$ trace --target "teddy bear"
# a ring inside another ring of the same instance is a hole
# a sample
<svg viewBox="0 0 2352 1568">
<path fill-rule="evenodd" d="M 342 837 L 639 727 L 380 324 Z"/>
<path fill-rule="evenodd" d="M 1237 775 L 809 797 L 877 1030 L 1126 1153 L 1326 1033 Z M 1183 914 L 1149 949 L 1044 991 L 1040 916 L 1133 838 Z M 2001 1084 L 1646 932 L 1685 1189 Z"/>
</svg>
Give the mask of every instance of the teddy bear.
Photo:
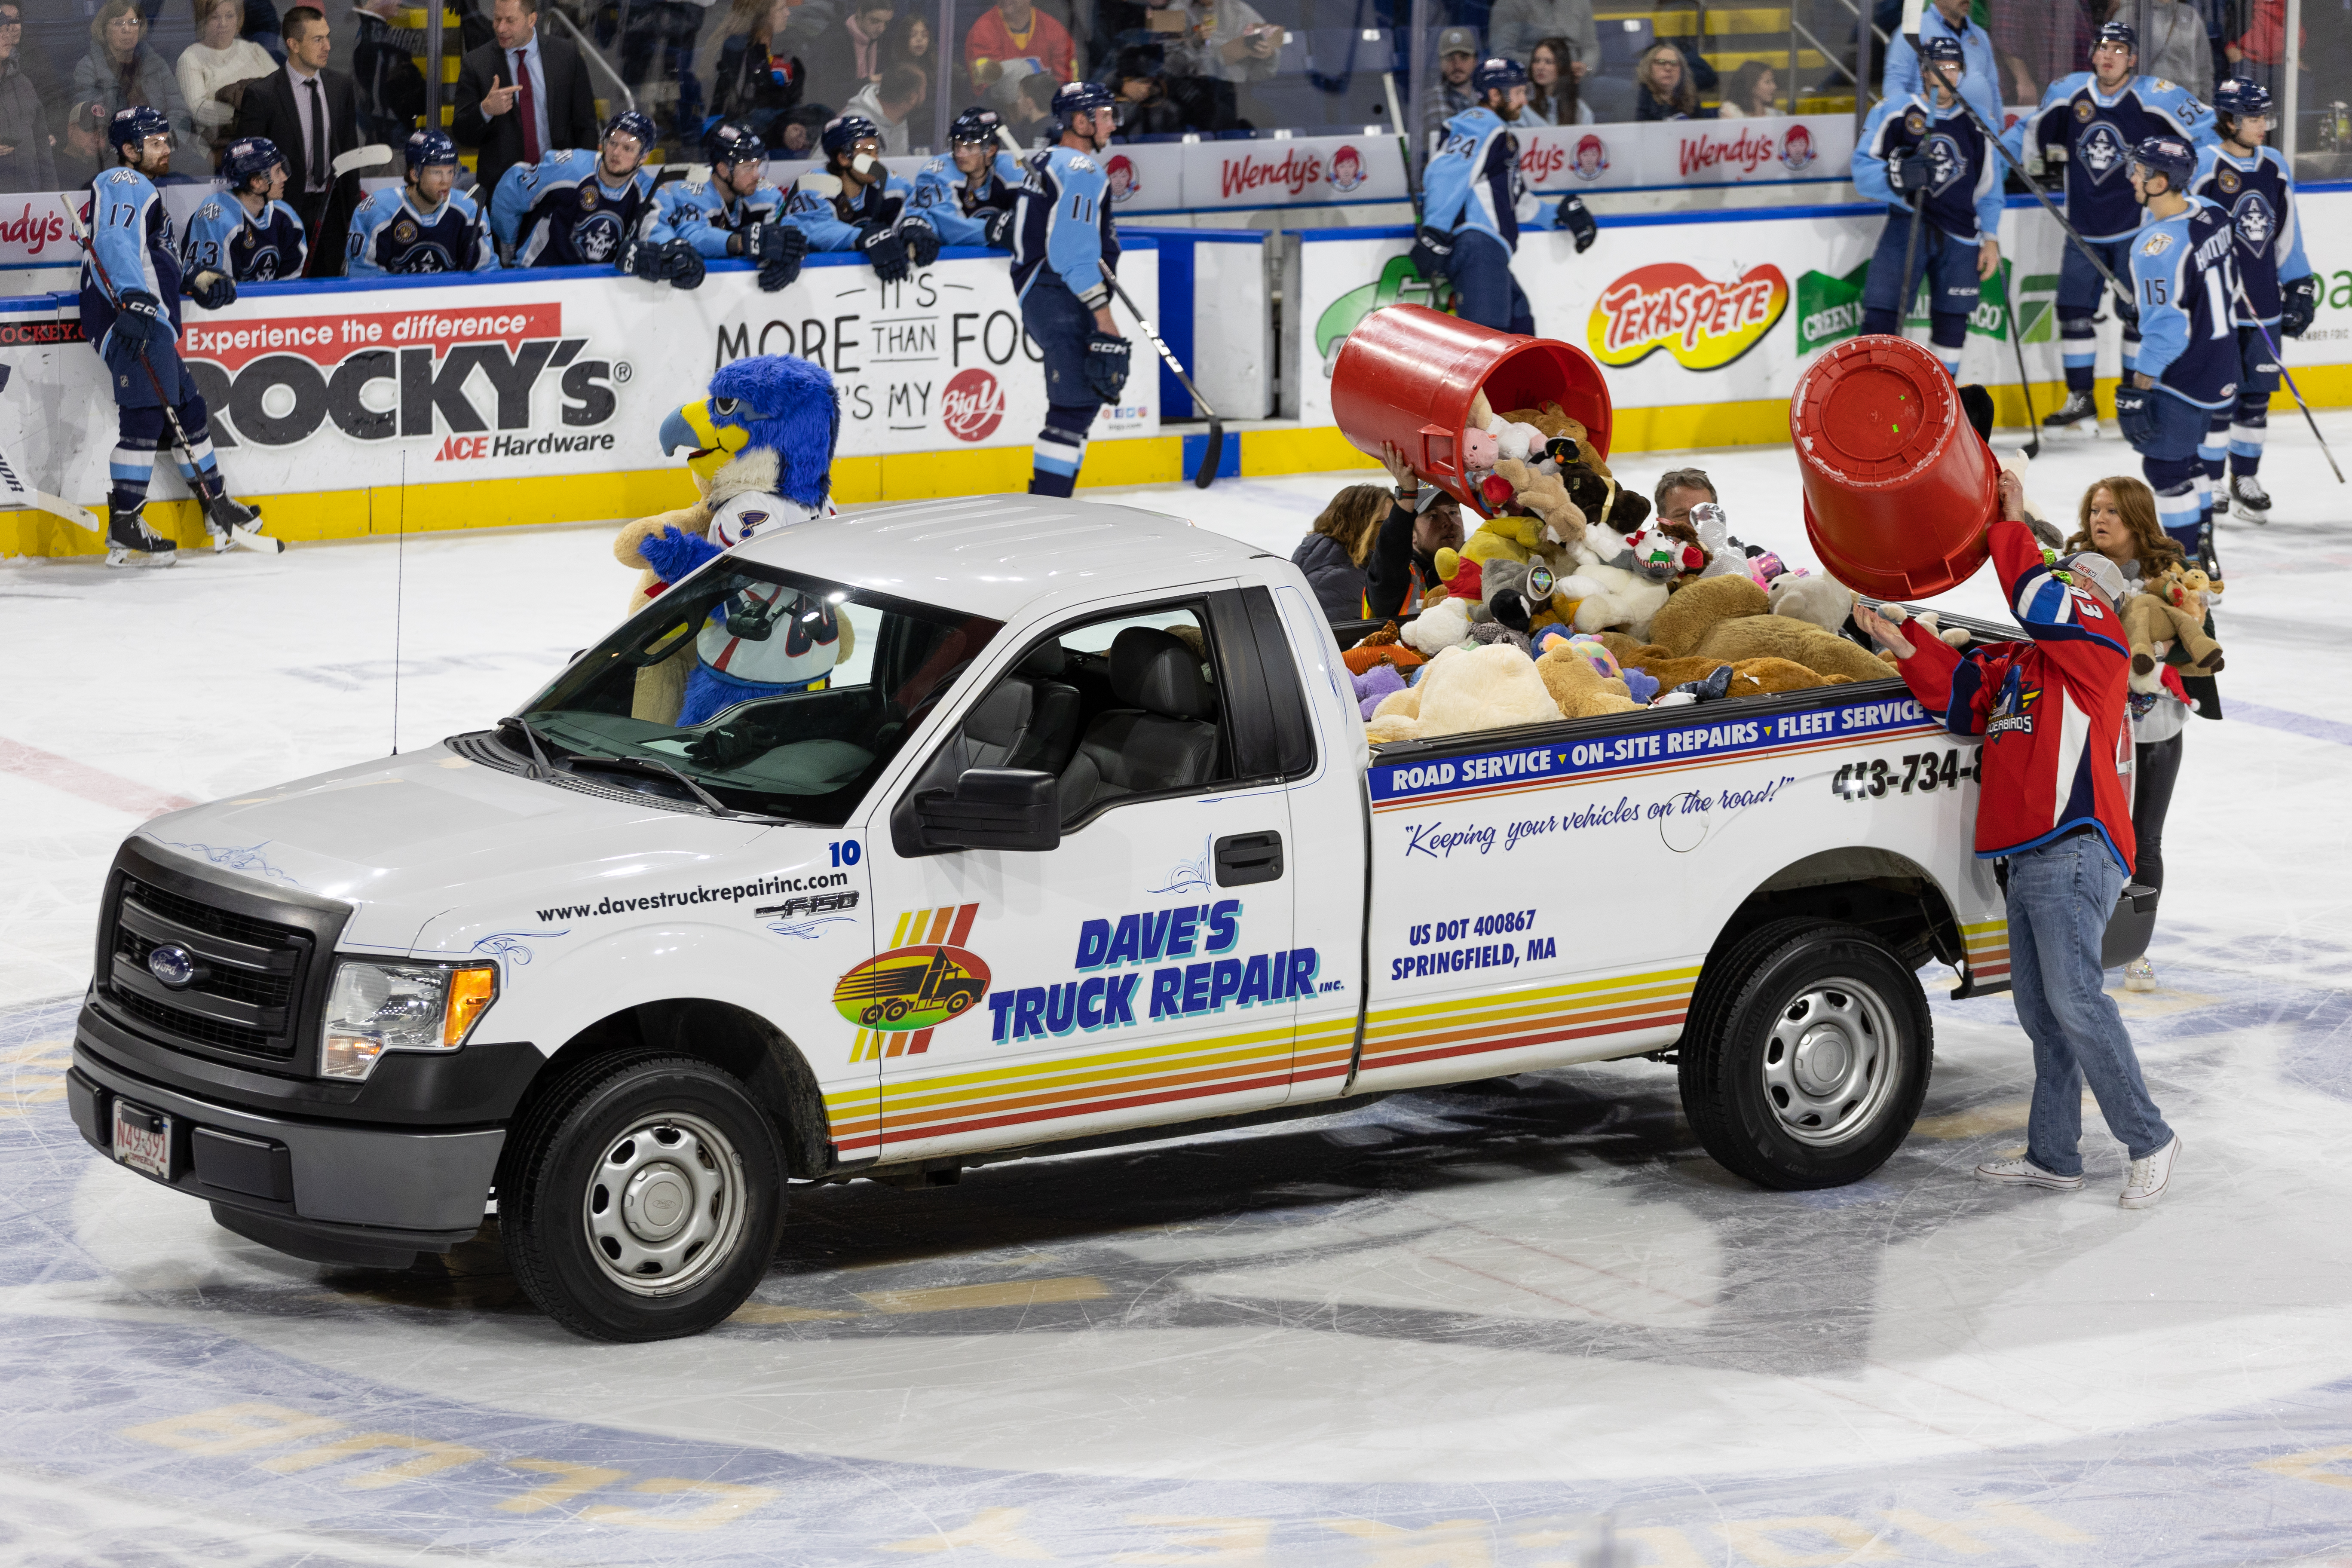
<svg viewBox="0 0 2352 1568">
<path fill-rule="evenodd" d="M 1379 664 L 1365 672 L 1353 676 L 1353 685 L 1361 715 L 1367 721 L 1371 718 L 1381 702 L 1389 696 L 1407 689 L 1407 680 L 1393 664 Z"/>
<path fill-rule="evenodd" d="M 2131 648 L 2132 687 L 2143 692 L 2154 691 L 2161 681 L 2156 668 L 2160 661 L 2152 646 L 2158 642 L 2177 641 L 2196 670 L 2208 675 L 2220 672 L 2224 667 L 2222 647 L 2203 632 L 2201 614 L 2180 608 L 2155 594 L 2142 593 L 2130 595 L 2122 607 L 2122 618 Z"/>
<path fill-rule="evenodd" d="M 1543 521 L 1536 517 L 1513 515 L 1487 519 L 1467 538 L 1459 554 L 1480 563 L 1505 559 L 1524 563 L 1531 558 L 1542 542 Z"/>
<path fill-rule="evenodd" d="M 1671 657 L 1692 653 L 1707 630 L 1720 621 L 1771 613 L 1767 592 L 1743 575 L 1703 577 L 1684 586 L 1655 614 L 1646 639 L 1664 649 Z"/>
<path fill-rule="evenodd" d="M 1434 554 L 1433 563 L 1441 586 L 1424 596 L 1424 600 L 1451 598 L 1474 602 L 1483 598 L 1483 571 L 1478 562 L 1450 547 L 1444 547 Z"/>
<path fill-rule="evenodd" d="M 1723 621 L 1710 627 L 1691 652 L 1732 661 L 1765 658 L 1787 658 L 1824 677 L 1838 676 L 1857 681 L 1890 679 L 1897 673 L 1891 665 L 1846 638 L 1825 631 L 1810 622 L 1769 614 Z"/>
<path fill-rule="evenodd" d="M 1784 573 L 1770 582 L 1767 591 L 1770 613 L 1811 623 L 1832 634 L 1843 632 L 1857 598 L 1853 592 L 1829 576 L 1797 571 Z"/>
<path fill-rule="evenodd" d="M 1556 644 L 1532 665 L 1559 716 L 1570 719 L 1635 710 L 1642 706 L 1633 699 L 1623 679 L 1605 675 L 1580 649 L 1583 644 Z"/>
<path fill-rule="evenodd" d="M 1433 660 L 1444 650 L 1470 642 L 1471 615 L 1475 601 L 1451 595 L 1426 608 L 1402 628 L 1400 636 L 1406 645 Z"/>
<path fill-rule="evenodd" d="M 1413 685 L 1386 697 L 1376 707 L 1367 728 L 1367 738 L 1376 743 L 1412 738 L 1426 738 L 1549 721 L 1559 716 L 1559 709 L 1533 662 L 1517 647 L 1496 645 L 1472 648 L 1450 647 L 1434 658 Z"/>
</svg>

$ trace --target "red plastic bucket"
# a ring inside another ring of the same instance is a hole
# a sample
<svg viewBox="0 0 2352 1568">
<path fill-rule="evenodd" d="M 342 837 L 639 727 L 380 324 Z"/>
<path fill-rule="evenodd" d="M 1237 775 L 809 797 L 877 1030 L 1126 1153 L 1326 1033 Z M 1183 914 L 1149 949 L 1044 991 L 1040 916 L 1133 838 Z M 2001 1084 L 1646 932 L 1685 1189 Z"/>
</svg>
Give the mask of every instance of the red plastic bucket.
<svg viewBox="0 0 2352 1568">
<path fill-rule="evenodd" d="M 1344 340 L 1334 367 L 1330 396 L 1336 424 L 1353 446 L 1376 458 L 1385 441 L 1406 454 L 1417 470 L 1483 516 L 1492 513 L 1462 477 L 1458 456 L 1473 396 L 1483 388 L 1496 415 L 1552 401 L 1586 427 L 1588 440 L 1604 459 L 1610 448 L 1613 408 L 1599 367 L 1586 353 L 1566 343 L 1500 331 L 1416 305 L 1392 305 L 1371 313 Z"/>
<path fill-rule="evenodd" d="M 1989 559 L 1982 532 L 1998 513 L 1998 462 L 1967 421 L 1952 379 L 1929 350 L 1902 337 L 1870 334 L 1849 341 L 1820 355 L 1801 377 L 1790 399 L 1790 432 L 1801 466 L 1807 535 L 1821 562 L 1838 581 L 1859 592 L 1881 598 L 1918 598 L 1942 593 L 1969 578 Z"/>
</svg>

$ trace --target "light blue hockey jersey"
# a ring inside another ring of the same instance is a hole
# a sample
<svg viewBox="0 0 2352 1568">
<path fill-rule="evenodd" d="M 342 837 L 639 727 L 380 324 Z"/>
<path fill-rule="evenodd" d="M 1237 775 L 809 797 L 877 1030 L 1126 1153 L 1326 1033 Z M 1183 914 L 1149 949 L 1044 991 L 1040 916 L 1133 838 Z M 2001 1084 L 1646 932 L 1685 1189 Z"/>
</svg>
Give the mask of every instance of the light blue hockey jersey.
<svg viewBox="0 0 2352 1568">
<path fill-rule="evenodd" d="M 641 243 L 657 246 L 683 237 L 705 258 L 724 258 L 730 237 L 754 224 L 781 218 L 786 205 L 784 191 L 772 184 L 761 181 L 749 196 L 736 197 L 711 183 L 687 181 L 662 185 L 656 191 L 654 210 L 640 237 Z"/>
<path fill-rule="evenodd" d="M 1433 229 L 1449 232 L 1466 227 L 1492 236 L 1514 252 L 1520 225 L 1517 210 L 1527 193 L 1518 164 L 1520 146 L 1509 124 L 1486 107 L 1472 107 L 1446 121 L 1446 141 L 1428 163 L 1424 180 L 1423 225 Z"/>
<path fill-rule="evenodd" d="M 352 276 L 411 275 L 478 271 L 496 268 L 499 262 L 478 205 L 468 193 L 452 190 L 441 204 L 428 210 L 415 205 L 415 188 L 386 187 L 371 194 L 353 214 L 347 247 L 347 269 Z"/>
<path fill-rule="evenodd" d="M 986 214 L 992 209 L 1010 210 L 1017 205 L 1019 188 L 1026 176 L 1018 160 L 1008 153 L 997 152 L 977 190 L 946 153 L 931 158 L 918 173 L 907 210 L 929 222 L 947 245 L 985 246 Z"/>
<path fill-rule="evenodd" d="M 1044 270 L 1050 272 L 1089 310 L 1104 309 L 1110 298 L 1104 269 L 1115 268 L 1119 253 L 1104 168 L 1097 155 L 1058 145 L 1030 153 L 1019 163 L 1024 174 L 1014 221 L 1012 274 L 1016 295 L 1024 296 Z"/>
<path fill-rule="evenodd" d="M 240 200 L 224 191 L 205 203 L 191 216 L 181 255 L 189 275 L 205 270 L 225 272 L 239 284 L 300 277 L 307 258 L 307 237 L 299 214 L 283 200 L 268 202 L 259 215 L 249 214 Z"/>
</svg>

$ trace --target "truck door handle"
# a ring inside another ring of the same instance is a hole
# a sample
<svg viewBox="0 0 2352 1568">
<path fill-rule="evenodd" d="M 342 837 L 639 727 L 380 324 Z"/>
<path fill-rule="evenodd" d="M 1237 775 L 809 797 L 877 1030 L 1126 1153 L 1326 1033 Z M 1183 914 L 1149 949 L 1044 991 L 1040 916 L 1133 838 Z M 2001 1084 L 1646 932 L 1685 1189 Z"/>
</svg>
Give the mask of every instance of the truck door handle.
<svg viewBox="0 0 2352 1568">
<path fill-rule="evenodd" d="M 1279 832 L 1267 832 L 1234 835 L 1215 839 L 1213 854 L 1216 883 L 1221 887 L 1242 886 L 1279 880 L 1283 874 L 1282 839 Z"/>
</svg>

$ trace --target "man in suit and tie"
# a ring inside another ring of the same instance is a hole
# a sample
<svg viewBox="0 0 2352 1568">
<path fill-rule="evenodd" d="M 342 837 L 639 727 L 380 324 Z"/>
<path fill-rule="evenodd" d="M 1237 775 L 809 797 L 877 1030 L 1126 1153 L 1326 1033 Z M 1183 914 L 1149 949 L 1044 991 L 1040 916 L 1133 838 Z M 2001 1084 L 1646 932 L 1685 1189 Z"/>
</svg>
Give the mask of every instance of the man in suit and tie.
<svg viewBox="0 0 2352 1568">
<path fill-rule="evenodd" d="M 248 87 L 241 98 L 232 140 L 266 136 L 282 151 L 289 169 L 284 198 L 301 218 L 310 247 L 306 277 L 341 276 L 346 231 L 358 197 L 359 176 L 356 172 L 336 178 L 331 161 L 360 145 L 362 133 L 355 84 L 348 74 L 327 68 L 332 38 L 324 13 L 311 5 L 297 5 L 285 11 L 281 26 L 288 65 Z"/>
<path fill-rule="evenodd" d="M 539 0 L 495 0 L 491 21 L 494 41 L 464 55 L 458 77 L 453 130 L 457 143 L 478 149 L 477 188 L 486 210 L 503 172 L 517 163 L 536 163 L 554 150 L 595 148 L 602 133 L 584 64 L 575 47 L 558 39 L 541 37 L 536 31 Z"/>
</svg>

